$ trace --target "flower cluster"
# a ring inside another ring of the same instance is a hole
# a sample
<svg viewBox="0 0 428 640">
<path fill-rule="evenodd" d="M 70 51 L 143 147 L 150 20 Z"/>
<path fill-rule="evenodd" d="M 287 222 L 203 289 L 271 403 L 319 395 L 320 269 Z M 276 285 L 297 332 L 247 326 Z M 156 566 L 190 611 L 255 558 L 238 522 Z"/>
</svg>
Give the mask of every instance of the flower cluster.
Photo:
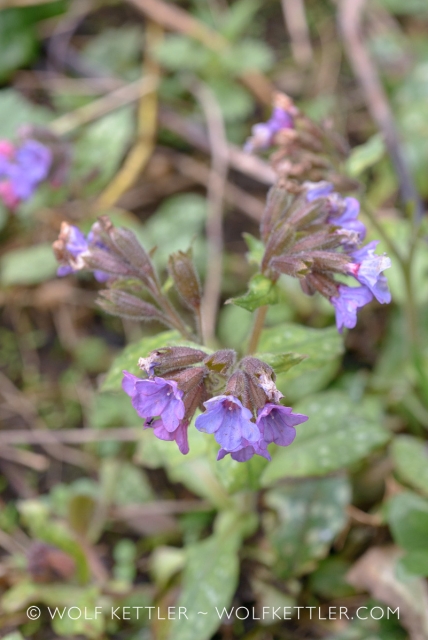
<svg viewBox="0 0 428 640">
<path fill-rule="evenodd" d="M 27 139 L 17 146 L 6 140 L 0 140 L 0 199 L 8 209 L 15 210 L 19 203 L 30 198 L 40 183 L 48 177 L 52 162 L 52 155 L 50 149 L 35 139 Z"/>
<path fill-rule="evenodd" d="M 272 443 L 282 446 L 290 445 L 296 436 L 295 426 L 307 420 L 307 416 L 291 412 L 291 408 L 280 405 L 282 395 L 275 386 L 275 373 L 269 365 L 254 357 L 246 357 L 236 366 L 236 354 L 230 350 L 222 350 L 209 355 L 202 351 L 187 347 L 168 347 L 152 352 L 148 358 L 140 359 L 139 365 L 146 375 L 144 380 L 124 370 L 123 389 L 131 398 L 133 407 L 144 422 L 145 428 L 152 428 L 156 437 L 162 440 L 174 440 L 183 454 L 189 453 L 188 429 L 197 408 L 203 412 L 196 418 L 195 426 L 199 431 L 212 434 L 220 447 L 217 457 L 218 461 L 228 454 L 236 461 L 243 462 L 257 455 L 270 459 L 268 445 Z"/>
<path fill-rule="evenodd" d="M 257 124 L 252 127 L 252 135 L 247 141 L 244 147 L 245 151 L 250 152 L 267 149 L 276 142 L 277 136 L 281 132 L 285 132 L 294 128 L 294 117 L 298 114 L 298 110 L 289 98 L 283 94 L 278 93 L 275 97 L 273 109 L 270 119 L 266 122 Z"/>
<path fill-rule="evenodd" d="M 266 248 L 262 263 L 262 272 L 274 281 L 282 274 L 298 277 L 304 292 L 312 296 L 317 290 L 329 300 L 335 309 L 338 330 L 355 327 L 357 319 L 357 310 L 375 298 L 381 303 L 389 303 L 391 299 L 384 271 L 392 265 L 387 255 L 377 255 L 375 251 L 378 241 L 361 246 L 366 234 L 365 226 L 358 218 L 360 206 L 358 200 L 352 197 L 343 197 L 334 191 L 332 183 L 322 181 L 317 183 L 304 182 L 299 195 L 291 195 L 281 183 L 272 189 L 261 225 L 261 234 Z M 354 287 L 337 280 L 336 276 L 352 276 L 358 284 Z"/>
<path fill-rule="evenodd" d="M 58 239 L 53 246 L 55 254 L 60 264 L 57 271 L 57 275 L 62 277 L 90 267 L 85 263 L 85 256 L 89 256 L 90 249 L 93 248 L 103 249 L 104 245 L 97 236 L 97 224 L 96 222 L 87 236 L 77 227 L 63 221 Z M 94 276 L 100 282 L 104 282 L 109 279 L 109 274 L 94 268 Z"/>
</svg>

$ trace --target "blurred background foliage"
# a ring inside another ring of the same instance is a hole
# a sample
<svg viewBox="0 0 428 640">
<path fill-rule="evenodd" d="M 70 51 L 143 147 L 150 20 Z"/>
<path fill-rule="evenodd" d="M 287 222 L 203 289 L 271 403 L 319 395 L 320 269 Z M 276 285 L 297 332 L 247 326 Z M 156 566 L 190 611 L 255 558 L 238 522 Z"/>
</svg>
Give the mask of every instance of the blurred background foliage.
<svg viewBox="0 0 428 640">
<path fill-rule="evenodd" d="M 333 311 L 323 300 L 304 296 L 295 281 L 280 280 L 280 302 L 270 309 L 259 351 L 271 354 L 290 351 L 305 357 L 295 368 L 279 373 L 279 385 L 294 409 L 310 415 L 291 448 L 278 451 L 270 465 L 260 458 L 241 465 L 228 458 L 216 464 L 214 445 L 193 428 L 189 456 L 145 433 L 125 394 L 118 393 L 122 368 L 134 370 L 138 357 L 165 343 L 165 335 L 106 315 L 95 307 L 96 286 L 88 275 L 58 281 L 51 246 L 63 218 L 87 230 L 99 213 L 109 213 L 114 223 L 132 228 L 147 250 L 157 247 L 153 260 L 164 274 L 169 252 L 191 246 L 202 277 L 205 270 L 207 198 L 210 144 L 196 87 L 208 87 L 219 107 L 234 158 L 228 178 L 224 225 L 225 247 L 223 301 L 244 292 L 258 245 L 254 237 L 268 187 L 267 165 L 245 168 L 240 150 L 254 123 L 268 116 L 271 86 L 287 93 L 316 121 L 331 121 L 353 148 L 346 171 L 366 186 L 366 206 L 375 210 L 377 223 L 402 252 L 412 238 L 412 219 L 400 210 L 395 172 L 345 55 L 337 25 L 337 3 L 320 0 L 224 0 L 164 2 L 157 0 L 66 1 L 4 0 L 0 5 L 0 137 L 14 139 L 20 126 L 31 123 L 50 127 L 70 143 L 72 167 L 67 183 L 55 189 L 45 185 L 13 215 L 0 205 L 1 352 L 0 393 L 0 633 L 9 640 L 70 638 L 147 640 L 271 639 L 392 640 L 428 638 L 428 451 L 426 445 L 428 424 L 427 279 L 428 255 L 425 236 L 415 242 L 413 275 L 419 321 L 419 371 L 415 370 L 405 338 L 407 303 L 398 264 L 387 271 L 394 302 L 387 308 L 373 304 L 362 312 L 357 327 L 342 338 L 333 327 Z M 379 72 L 395 116 L 407 162 L 422 197 L 428 199 L 428 6 L 425 0 L 378 0 L 366 4 L 364 42 Z M 310 619 L 308 611 L 293 620 L 219 620 L 212 603 L 219 608 L 317 606 L 325 613 L 330 606 L 400 608 L 400 619 Z M 193 621 L 149 619 L 147 610 L 130 620 L 49 618 L 45 607 L 155 606 L 164 611 L 174 604 L 210 613 Z M 218 343 L 242 351 L 253 319 L 249 311 L 228 304 L 220 309 Z M 4 435 L 19 429 L 37 433 L 66 432 L 68 439 L 8 445 Z M 25 609 L 35 602 L 43 607 L 41 619 L 29 621 Z M 303 6 L 304 32 L 286 17 Z M 155 79 L 155 90 L 143 93 L 141 83 L 147 75 Z M 370 240 L 376 236 L 368 219 Z"/>
</svg>

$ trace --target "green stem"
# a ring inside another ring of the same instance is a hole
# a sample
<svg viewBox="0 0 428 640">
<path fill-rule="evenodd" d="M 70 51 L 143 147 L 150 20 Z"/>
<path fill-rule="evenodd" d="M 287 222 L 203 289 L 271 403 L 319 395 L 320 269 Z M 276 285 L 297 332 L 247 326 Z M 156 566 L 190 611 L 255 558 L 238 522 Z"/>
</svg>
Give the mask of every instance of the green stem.
<svg viewBox="0 0 428 640">
<path fill-rule="evenodd" d="M 265 320 L 268 309 L 268 305 L 261 307 L 257 309 L 254 323 L 251 335 L 249 341 L 248 350 L 248 354 L 253 354 L 257 350 L 258 344 Z"/>
</svg>

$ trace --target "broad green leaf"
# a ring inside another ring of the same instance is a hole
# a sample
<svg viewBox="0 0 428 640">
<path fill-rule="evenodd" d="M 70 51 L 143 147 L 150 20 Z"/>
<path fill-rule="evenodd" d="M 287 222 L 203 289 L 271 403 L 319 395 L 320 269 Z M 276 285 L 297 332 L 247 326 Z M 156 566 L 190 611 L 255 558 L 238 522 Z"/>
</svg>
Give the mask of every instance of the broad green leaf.
<svg viewBox="0 0 428 640">
<path fill-rule="evenodd" d="M 2 89 L 0 92 L 0 137 L 9 138 L 15 136 L 17 131 L 20 126 L 28 123 L 39 124 L 46 124 L 52 117 L 51 113 L 46 109 L 38 105 L 34 105 L 29 102 L 18 92 L 13 89 Z"/>
<path fill-rule="evenodd" d="M 252 71 L 256 70 L 266 72 L 270 70 L 274 62 L 274 57 L 272 49 L 264 42 L 260 40 L 244 39 L 223 54 L 222 61 L 227 70 L 236 75 L 240 75 L 248 71 Z"/>
<path fill-rule="evenodd" d="M 343 340 L 334 326 L 324 329 L 315 329 L 291 323 L 285 323 L 266 329 L 262 333 L 258 348 L 259 352 L 274 353 L 272 354 L 292 352 L 305 358 L 298 366 L 278 376 L 277 385 L 287 398 L 298 399 L 314 393 L 322 389 L 336 374 L 343 349 Z"/>
<path fill-rule="evenodd" d="M 150 352 L 159 348 L 166 346 L 175 346 L 179 345 L 200 348 L 200 346 L 188 341 L 181 339 L 178 331 L 166 331 L 153 336 L 146 337 L 133 344 L 127 346 L 122 352 L 114 361 L 101 387 L 101 391 L 119 391 L 121 388 L 122 377 L 123 377 L 122 371 L 126 370 L 135 375 L 141 373 L 138 366 L 138 361 L 140 357 L 147 357 Z"/>
<path fill-rule="evenodd" d="M 413 575 L 422 576 L 428 577 L 428 544 L 426 550 L 420 550 L 410 551 L 404 556 L 400 560 L 400 564 L 404 567 L 406 571 Z"/>
<path fill-rule="evenodd" d="M 97 36 L 90 38 L 87 45 L 80 54 L 82 58 L 88 62 L 90 66 L 100 72 L 110 73 L 113 77 L 117 75 L 129 81 L 136 80 L 141 72 L 140 68 L 141 66 L 140 59 L 143 46 L 143 33 L 142 29 L 139 25 L 135 24 L 131 26 L 122 25 L 118 28 L 105 29 Z"/>
<path fill-rule="evenodd" d="M 157 247 L 153 259 L 156 266 L 162 268 L 166 266 L 170 254 L 179 250 L 186 251 L 192 246 L 193 256 L 198 270 L 205 267 L 206 260 L 205 243 L 199 237 L 204 227 L 207 213 L 206 199 L 198 194 L 190 193 L 183 193 L 165 199 L 156 211 L 145 224 L 141 234 L 141 242 L 147 250 Z"/>
<path fill-rule="evenodd" d="M 251 95 L 246 89 L 235 82 L 223 72 L 221 74 L 210 79 L 210 87 L 216 96 L 222 111 L 223 117 L 227 123 L 241 122 L 247 118 L 252 112 L 254 108 L 254 101 Z"/>
<path fill-rule="evenodd" d="M 257 274 L 249 281 L 249 290 L 245 295 L 228 300 L 228 302 L 241 307 L 251 312 L 262 306 L 278 303 L 278 293 L 276 285 L 272 283 L 272 281 L 261 274 Z"/>
<path fill-rule="evenodd" d="M 215 443 L 214 439 L 198 431 L 192 422 L 188 430 L 190 451 L 186 456 L 182 455 L 174 442 L 165 442 L 157 439 L 151 430 L 147 430 L 141 440 L 137 455 L 138 462 L 149 468 L 164 468 L 172 482 L 180 482 L 197 495 L 208 500 L 214 505 L 221 509 L 230 504 L 229 496 L 217 477 L 217 468 L 210 464 L 210 459 L 214 461 L 218 447 Z"/>
<path fill-rule="evenodd" d="M 387 517 L 395 542 L 405 549 L 410 552 L 417 551 L 428 551 L 428 500 L 422 498 L 416 494 L 411 492 L 403 492 L 392 497 L 388 504 Z"/>
<path fill-rule="evenodd" d="M 370 401 L 354 404 L 345 393 L 337 391 L 329 391 L 306 399 L 295 406 L 294 411 L 308 415 L 309 421 L 297 427 L 297 437 L 290 447 L 274 449 L 273 461 L 266 467 L 262 477 L 262 486 L 269 486 L 281 478 L 295 478 L 309 476 L 321 476 L 348 467 L 362 459 L 375 449 L 385 445 L 389 438 L 389 433 L 381 424 L 382 418 L 378 404 Z"/>
<path fill-rule="evenodd" d="M 1 282 L 3 286 L 20 285 L 34 285 L 49 279 L 55 275 L 58 265 L 53 253 L 51 244 L 41 244 L 33 247 L 12 250 L 4 255 L 0 264 Z"/>
<path fill-rule="evenodd" d="M 219 462 L 213 460 L 213 465 L 214 471 L 221 484 L 225 487 L 229 494 L 231 494 L 244 489 L 247 490 L 257 491 L 260 487 L 260 480 L 262 472 L 268 463 L 266 459 L 259 456 L 255 456 L 245 463 L 237 462 L 228 455 Z"/>
<path fill-rule="evenodd" d="M 410 436 L 404 435 L 396 437 L 392 444 L 392 455 L 396 470 L 401 479 L 422 492 L 428 495 L 428 447 L 426 441 Z"/>
<path fill-rule="evenodd" d="M 267 506 L 277 512 L 277 518 L 273 519 L 271 514 L 266 516 L 265 527 L 268 532 L 268 537 L 276 553 L 274 571 L 283 580 L 312 571 L 317 561 L 326 556 L 334 539 L 346 523 L 347 517 L 345 509 L 350 501 L 351 493 L 349 484 L 346 478 L 334 477 L 315 480 L 309 480 L 279 487 L 268 492 L 265 497 Z"/>
<path fill-rule="evenodd" d="M 277 375 L 289 371 L 293 367 L 297 365 L 303 361 L 306 356 L 291 352 L 286 353 L 281 353 L 277 354 L 271 353 L 258 353 L 254 356 L 270 365 L 274 370 Z"/>
<path fill-rule="evenodd" d="M 206 66 L 213 54 L 208 51 L 199 43 L 192 39 L 185 36 L 177 35 L 168 35 L 160 45 L 156 49 L 155 54 L 157 59 L 161 65 L 172 71 L 181 71 L 185 69 L 188 71 L 197 71 Z"/>
<path fill-rule="evenodd" d="M 240 37 L 243 33 L 252 23 L 255 15 L 260 8 L 261 4 L 260 0 L 237 0 L 228 7 L 228 11 L 224 15 L 223 23 L 221 28 L 221 32 L 223 36 L 233 41 Z"/>
<path fill-rule="evenodd" d="M 183 576 L 182 590 L 176 606 L 186 608 L 188 618 L 175 619 L 172 623 L 168 640 L 209 640 L 221 624 L 220 615 L 225 607 L 229 607 L 238 584 L 239 572 L 239 560 L 238 553 L 242 538 L 241 518 L 235 513 L 235 519 L 226 530 L 216 533 L 204 541 L 189 546 L 186 550 L 186 563 Z"/>
<path fill-rule="evenodd" d="M 365 143 L 354 148 L 346 164 L 347 173 L 352 177 L 357 178 L 365 171 L 381 160 L 385 153 L 385 144 L 381 135 L 382 134 L 375 134 Z"/>
<path fill-rule="evenodd" d="M 75 179 L 79 179 L 87 182 L 89 176 L 93 176 L 84 191 L 88 194 L 94 193 L 105 186 L 118 169 L 134 134 L 133 107 L 123 107 L 86 126 L 74 144 L 74 150 L 73 167 L 76 174 Z"/>
<path fill-rule="evenodd" d="M 220 310 L 218 325 L 218 335 L 222 345 L 228 348 L 232 348 L 240 351 L 243 345 L 248 338 L 253 323 L 253 319 L 252 315 L 242 308 L 234 305 L 224 305 Z"/>
<path fill-rule="evenodd" d="M 0 11 L 0 39 L 1 45 L 0 68 L 0 81 L 2 83 L 10 78 L 15 70 L 27 66 L 37 54 L 38 50 L 38 42 L 35 30 L 33 25 L 28 23 L 26 19 L 25 12 L 20 9 L 13 8 Z"/>
</svg>

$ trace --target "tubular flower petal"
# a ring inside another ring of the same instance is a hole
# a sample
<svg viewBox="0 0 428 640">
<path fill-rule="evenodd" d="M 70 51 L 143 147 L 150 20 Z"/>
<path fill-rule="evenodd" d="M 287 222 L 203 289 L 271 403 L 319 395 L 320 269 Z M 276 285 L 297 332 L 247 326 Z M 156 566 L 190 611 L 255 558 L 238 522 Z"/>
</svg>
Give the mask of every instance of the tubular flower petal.
<svg viewBox="0 0 428 640">
<path fill-rule="evenodd" d="M 265 443 L 268 444 L 273 442 L 280 446 L 289 446 L 293 441 L 296 434 L 295 426 L 306 421 L 308 417 L 302 414 L 292 413 L 292 408 L 268 403 L 258 412 L 257 423 Z"/>
<path fill-rule="evenodd" d="M 374 298 L 371 292 L 366 286 L 356 287 L 351 287 L 344 285 L 340 285 L 338 289 L 338 296 L 331 297 L 330 301 L 335 308 L 336 316 L 336 323 L 338 331 L 342 333 L 344 327 L 352 329 L 356 326 L 357 318 L 357 310 L 370 302 Z"/>
<path fill-rule="evenodd" d="M 203 404 L 207 410 L 196 419 L 195 425 L 198 430 L 208 433 L 213 433 L 217 442 L 227 451 L 235 451 L 242 446 L 243 439 L 252 444 L 257 442 L 260 438 L 259 428 L 251 421 L 252 414 L 250 410 L 244 407 L 238 398 L 230 395 L 227 396 L 223 395 L 212 398 Z"/>
<path fill-rule="evenodd" d="M 382 272 L 391 266 L 391 259 L 385 255 L 376 255 L 374 252 L 379 242 L 374 240 L 361 249 L 351 253 L 351 257 L 357 262 L 349 267 L 350 271 L 361 284 L 366 286 L 380 303 L 390 303 L 391 297 L 386 278 Z"/>
<path fill-rule="evenodd" d="M 183 393 L 178 387 L 176 382 L 171 380 L 155 377 L 149 380 L 143 380 L 134 376 L 125 370 L 122 384 L 122 388 L 131 398 L 133 406 L 139 416 L 145 419 L 152 418 L 161 417 L 164 428 L 170 433 L 176 430 L 184 416 L 185 412 L 185 408 L 182 399 Z"/>
</svg>

